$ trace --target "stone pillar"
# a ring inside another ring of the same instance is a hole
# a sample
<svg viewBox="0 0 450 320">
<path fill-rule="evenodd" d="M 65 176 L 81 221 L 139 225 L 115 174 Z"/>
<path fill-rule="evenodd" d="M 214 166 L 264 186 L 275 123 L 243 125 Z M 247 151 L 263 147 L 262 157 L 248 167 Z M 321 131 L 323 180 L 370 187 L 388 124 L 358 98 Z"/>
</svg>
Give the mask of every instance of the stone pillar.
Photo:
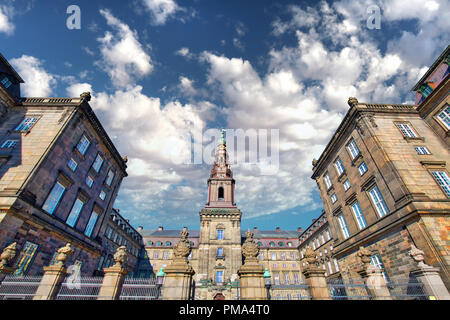
<svg viewBox="0 0 450 320">
<path fill-rule="evenodd" d="M 54 300 L 67 274 L 67 270 L 65 264 L 68 257 L 74 253 L 74 251 L 71 247 L 70 243 L 67 243 L 65 247 L 60 248 L 57 252 L 59 253 L 56 258 L 57 262 L 56 264 L 50 266 L 44 267 L 44 276 L 43 276 L 35 294 L 32 300 Z"/>
<path fill-rule="evenodd" d="M 417 268 L 412 270 L 411 273 L 416 278 L 423 284 L 427 295 L 432 299 L 443 300 L 450 300 L 450 295 L 439 273 L 439 268 L 430 266 L 424 263 L 424 252 L 413 245 L 411 245 L 411 249 L 409 252 L 410 256 L 418 263 Z"/>
<path fill-rule="evenodd" d="M 172 264 L 167 267 L 164 271 L 165 275 L 164 283 L 162 289 L 162 299 L 167 300 L 186 300 L 190 299 L 192 279 L 195 272 L 189 264 L 188 257 L 191 251 L 191 248 L 187 238 L 189 234 L 185 226 L 180 234 L 181 238 L 174 247 L 173 252 L 173 256 L 174 256 Z"/>
<path fill-rule="evenodd" d="M 115 264 L 114 266 L 104 269 L 103 268 L 104 274 L 103 280 L 97 300 L 118 300 L 121 292 L 123 283 L 128 271 L 124 266 L 127 256 L 126 246 L 120 246 L 116 251 L 114 255 Z"/>
<path fill-rule="evenodd" d="M 18 243 L 14 242 L 4 249 L 0 256 L 0 286 L 6 276 L 14 272 L 17 268 L 11 265 L 12 261 L 16 255 L 16 250 L 17 244 Z"/>
<path fill-rule="evenodd" d="M 239 268 L 238 273 L 240 280 L 240 298 L 243 300 L 267 300 L 267 295 L 264 278 L 264 267 L 258 263 L 257 257 L 259 253 L 259 249 L 253 238 L 253 234 L 249 229 L 246 234 L 246 239 L 242 247 L 242 253 L 245 258 L 244 264 Z"/>
<path fill-rule="evenodd" d="M 316 254 L 310 247 L 307 247 L 304 258 L 307 263 L 307 265 L 303 271 L 305 277 L 306 283 L 309 287 L 309 290 L 312 300 L 330 300 L 330 296 L 329 291 L 327 285 L 325 274 L 326 271 L 316 265 L 318 264 Z"/>
<path fill-rule="evenodd" d="M 358 252 L 361 262 L 361 266 L 356 270 L 364 280 L 368 293 L 373 299 L 378 300 L 392 300 L 387 284 L 383 276 L 381 269 L 374 266 L 370 264 L 370 258 L 373 254 L 368 248 L 360 247 Z"/>
</svg>

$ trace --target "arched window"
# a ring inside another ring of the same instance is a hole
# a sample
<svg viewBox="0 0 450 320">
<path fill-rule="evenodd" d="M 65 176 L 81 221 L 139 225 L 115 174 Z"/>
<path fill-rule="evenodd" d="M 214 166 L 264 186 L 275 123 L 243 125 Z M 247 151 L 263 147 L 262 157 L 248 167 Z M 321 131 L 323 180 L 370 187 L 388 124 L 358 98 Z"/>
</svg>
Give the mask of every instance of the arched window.
<svg viewBox="0 0 450 320">
<path fill-rule="evenodd" d="M 173 244 L 169 241 L 167 241 L 165 245 L 167 246 L 171 246 Z"/>
<path fill-rule="evenodd" d="M 257 244 L 260 248 L 262 246 L 262 242 L 258 242 Z"/>
<path fill-rule="evenodd" d="M 153 245 L 153 241 L 148 241 L 148 246 L 152 246 Z"/>
<path fill-rule="evenodd" d="M 275 247 L 275 243 L 273 242 L 271 242 L 269 243 L 270 247 Z"/>
<path fill-rule="evenodd" d="M 283 245 L 283 242 L 278 242 L 279 247 L 283 247 L 284 243 Z"/>
<path fill-rule="evenodd" d="M 223 256 L 223 248 L 220 248 L 220 246 L 217 250 L 217 256 Z"/>
<path fill-rule="evenodd" d="M 219 187 L 218 192 L 218 200 L 224 200 L 224 191 L 223 187 Z"/>
<path fill-rule="evenodd" d="M 160 241 L 158 241 L 157 244 L 157 246 L 162 246 L 162 242 Z"/>
</svg>

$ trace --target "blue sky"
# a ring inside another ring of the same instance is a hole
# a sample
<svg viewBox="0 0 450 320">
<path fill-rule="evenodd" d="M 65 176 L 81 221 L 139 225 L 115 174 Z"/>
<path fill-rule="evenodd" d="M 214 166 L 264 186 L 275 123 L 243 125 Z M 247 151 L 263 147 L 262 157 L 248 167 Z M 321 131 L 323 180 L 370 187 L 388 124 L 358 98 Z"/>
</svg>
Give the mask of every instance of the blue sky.
<svg viewBox="0 0 450 320">
<path fill-rule="evenodd" d="M 310 179 L 312 158 L 318 158 L 348 109 L 347 98 L 354 95 L 360 101 L 386 103 L 412 103 L 414 99 L 410 89 L 449 43 L 449 2 L 436 0 L 390 1 L 213 1 L 209 0 L 51 1 L 0 0 L 0 50 L 26 81 L 22 89 L 23 96 L 77 96 L 84 91 L 92 91 L 91 105 L 121 153 L 128 156 L 129 176 L 124 180 L 115 206 L 136 225 L 152 228 L 162 225 L 169 229 L 185 227 L 199 228 L 198 213 L 206 202 L 206 182 L 211 168 L 207 165 L 181 165 L 174 163 L 173 158 L 180 157 L 191 149 L 180 137 L 180 132 L 192 130 L 195 125 L 210 128 L 278 129 L 280 133 L 280 166 L 278 174 L 268 176 L 243 163 L 233 167 L 236 181 L 236 201 L 243 213 L 242 228 L 257 226 L 262 229 L 307 227 L 320 213 L 322 206 L 314 181 Z M 67 7 L 74 4 L 81 8 L 81 30 L 70 30 L 66 27 Z M 380 9 L 380 29 L 367 28 L 368 8 L 374 5 Z"/>
</svg>

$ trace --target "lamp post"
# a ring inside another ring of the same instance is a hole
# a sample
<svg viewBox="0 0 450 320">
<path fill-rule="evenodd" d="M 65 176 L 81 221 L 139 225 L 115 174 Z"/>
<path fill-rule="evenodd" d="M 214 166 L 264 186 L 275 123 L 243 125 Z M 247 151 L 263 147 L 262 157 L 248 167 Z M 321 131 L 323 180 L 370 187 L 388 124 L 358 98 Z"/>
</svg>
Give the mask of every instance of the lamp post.
<svg viewBox="0 0 450 320">
<path fill-rule="evenodd" d="M 270 292 L 271 284 L 271 275 L 267 268 L 265 268 L 265 271 L 263 276 L 265 279 L 265 285 L 267 292 L 267 299 L 270 300 L 271 300 Z"/>
<path fill-rule="evenodd" d="M 156 299 L 158 300 L 160 296 L 161 288 L 164 280 L 165 274 L 163 270 L 163 268 L 161 268 L 157 275 L 156 283 L 157 291 Z"/>
</svg>

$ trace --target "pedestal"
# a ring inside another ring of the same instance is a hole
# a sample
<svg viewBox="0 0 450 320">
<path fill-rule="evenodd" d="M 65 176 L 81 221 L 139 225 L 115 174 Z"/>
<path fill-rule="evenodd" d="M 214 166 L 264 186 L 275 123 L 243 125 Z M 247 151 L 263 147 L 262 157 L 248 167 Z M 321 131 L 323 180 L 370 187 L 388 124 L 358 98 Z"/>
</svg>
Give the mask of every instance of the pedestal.
<svg viewBox="0 0 450 320">
<path fill-rule="evenodd" d="M 41 280 L 38 288 L 32 300 L 54 300 L 59 291 L 62 283 L 67 275 L 67 271 L 66 267 L 58 265 L 53 265 L 51 266 L 43 267 L 44 271 L 44 274 Z"/>
<path fill-rule="evenodd" d="M 427 294 L 433 297 L 438 300 L 450 300 L 450 295 L 439 273 L 439 268 L 428 266 L 423 266 L 411 271 L 412 274 L 423 284 Z"/>
<path fill-rule="evenodd" d="M 192 267 L 187 264 L 187 262 L 176 262 L 169 266 L 164 269 L 165 276 L 164 283 L 162 289 L 162 299 L 167 300 L 189 300 L 191 291 L 192 278 L 195 273 Z"/>
<path fill-rule="evenodd" d="M 330 296 L 326 281 L 325 273 L 326 271 L 317 267 L 313 266 L 309 266 L 303 271 L 306 281 L 306 283 L 309 287 L 310 294 L 312 300 L 330 300 Z"/>
<path fill-rule="evenodd" d="M 358 272 L 364 280 L 366 284 L 367 290 L 370 296 L 375 300 L 393 300 L 382 273 L 382 270 L 371 265 L 366 269 Z"/>
<path fill-rule="evenodd" d="M 238 274 L 240 278 L 240 298 L 243 300 L 267 300 L 267 294 L 264 281 L 264 267 L 258 264 L 245 264 L 238 269 Z"/>
<path fill-rule="evenodd" d="M 115 265 L 111 267 L 104 269 L 104 276 L 101 288 L 98 296 L 98 300 L 118 300 L 121 292 L 123 283 L 126 276 L 128 272 L 128 270 L 119 265 Z"/>
</svg>

